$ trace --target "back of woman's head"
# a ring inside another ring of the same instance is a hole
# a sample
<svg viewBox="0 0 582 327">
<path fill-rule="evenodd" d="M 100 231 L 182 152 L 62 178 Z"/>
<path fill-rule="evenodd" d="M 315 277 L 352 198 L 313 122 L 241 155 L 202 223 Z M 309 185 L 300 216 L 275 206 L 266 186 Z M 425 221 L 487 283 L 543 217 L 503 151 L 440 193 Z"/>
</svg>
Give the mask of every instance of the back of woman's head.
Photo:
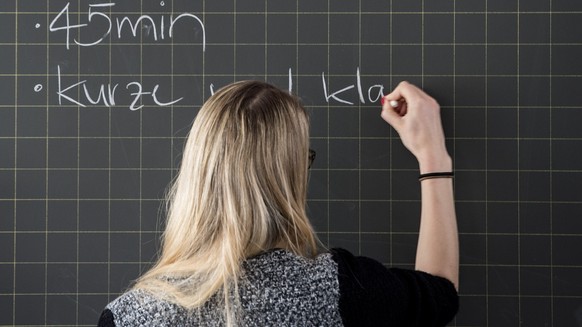
<svg viewBox="0 0 582 327">
<path fill-rule="evenodd" d="M 266 83 L 254 81 L 233 83 L 221 89 L 204 104 L 196 118 L 186 144 L 179 173 L 170 192 L 168 218 L 159 262 L 148 274 L 144 275 L 138 286 L 150 277 L 169 275 L 186 276 L 201 288 L 191 296 L 173 295 L 177 303 L 196 308 L 222 287 L 229 288 L 229 283 L 236 283 L 241 263 L 244 259 L 274 247 L 282 247 L 303 256 L 314 256 L 316 251 L 316 241 L 313 230 L 305 213 L 309 142 L 308 131 L 309 125 L 307 113 L 296 97 Z"/>
</svg>

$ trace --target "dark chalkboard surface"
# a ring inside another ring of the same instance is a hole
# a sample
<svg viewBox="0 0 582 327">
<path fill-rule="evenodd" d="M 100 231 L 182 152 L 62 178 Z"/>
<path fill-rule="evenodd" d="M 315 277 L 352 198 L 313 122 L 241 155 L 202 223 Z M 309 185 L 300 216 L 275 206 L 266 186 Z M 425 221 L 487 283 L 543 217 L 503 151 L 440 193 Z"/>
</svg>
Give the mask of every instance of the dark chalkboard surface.
<svg viewBox="0 0 582 327">
<path fill-rule="evenodd" d="M 419 192 L 416 163 L 403 147 L 396 135 L 379 117 L 378 93 L 386 93 L 403 79 L 421 86 L 441 102 L 447 142 L 456 168 L 455 184 L 461 247 L 461 309 L 452 326 L 582 326 L 582 4 L 571 0 L 391 0 L 377 1 L 301 0 L 241 0 L 219 1 L 184 0 L 64 1 L 0 1 L 0 288 L 0 325 L 94 325 L 102 308 L 144 271 L 155 256 L 163 218 L 160 210 L 165 188 L 176 172 L 185 135 L 202 102 L 217 88 L 240 79 L 266 80 L 300 95 L 312 116 L 312 146 L 318 153 L 310 178 L 309 211 L 322 242 L 381 260 L 388 266 L 413 267 L 419 218 Z"/>
</svg>

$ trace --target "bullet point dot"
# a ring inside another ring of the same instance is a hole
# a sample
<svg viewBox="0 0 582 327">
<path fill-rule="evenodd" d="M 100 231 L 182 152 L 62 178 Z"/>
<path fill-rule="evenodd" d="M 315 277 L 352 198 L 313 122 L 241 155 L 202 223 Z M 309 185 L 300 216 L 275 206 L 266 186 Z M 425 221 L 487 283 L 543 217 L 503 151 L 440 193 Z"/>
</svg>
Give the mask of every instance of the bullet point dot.
<svg viewBox="0 0 582 327">
<path fill-rule="evenodd" d="M 35 28 L 38 28 L 36 29 L 40 28 L 41 24 L 40 26 L 40 23 L 37 23 L 35 26 Z"/>
<path fill-rule="evenodd" d="M 165 6 L 165 2 L 163 1 L 161 1 L 160 4 L 161 6 Z"/>
<path fill-rule="evenodd" d="M 40 84 L 38 84 L 34 86 L 34 91 L 36 92 L 40 92 L 43 88 L 44 87 Z"/>
</svg>

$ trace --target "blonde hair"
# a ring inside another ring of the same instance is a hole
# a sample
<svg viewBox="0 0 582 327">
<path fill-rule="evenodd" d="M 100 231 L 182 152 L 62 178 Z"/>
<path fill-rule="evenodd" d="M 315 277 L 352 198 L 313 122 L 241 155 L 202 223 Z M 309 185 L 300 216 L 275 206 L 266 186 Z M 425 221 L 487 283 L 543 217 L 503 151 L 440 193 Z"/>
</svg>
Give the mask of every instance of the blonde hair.
<svg viewBox="0 0 582 327">
<path fill-rule="evenodd" d="M 227 325 L 236 324 L 238 281 L 242 276 L 241 265 L 244 260 L 266 250 L 279 247 L 305 257 L 314 257 L 317 253 L 317 239 L 305 212 L 306 201 L 309 141 L 308 132 L 309 126 L 308 115 L 296 97 L 266 83 L 255 81 L 243 81 L 226 86 L 208 99 L 199 112 L 187 139 L 179 172 L 169 192 L 167 224 L 162 239 L 161 254 L 156 264 L 137 281 L 135 288 L 143 289 L 189 309 L 199 308 L 216 294 L 223 305 Z"/>
</svg>

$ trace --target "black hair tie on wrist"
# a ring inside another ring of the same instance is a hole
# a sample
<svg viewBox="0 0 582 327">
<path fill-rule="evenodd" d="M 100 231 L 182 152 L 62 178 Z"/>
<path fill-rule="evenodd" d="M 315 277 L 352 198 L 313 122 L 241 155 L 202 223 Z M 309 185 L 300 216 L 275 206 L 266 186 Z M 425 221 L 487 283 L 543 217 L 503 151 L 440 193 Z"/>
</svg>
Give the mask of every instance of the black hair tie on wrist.
<svg viewBox="0 0 582 327">
<path fill-rule="evenodd" d="M 441 178 L 453 178 L 454 176 L 454 172 L 450 171 L 452 172 L 434 172 L 430 173 L 420 174 L 418 179 L 421 181 L 428 179 Z"/>
</svg>

